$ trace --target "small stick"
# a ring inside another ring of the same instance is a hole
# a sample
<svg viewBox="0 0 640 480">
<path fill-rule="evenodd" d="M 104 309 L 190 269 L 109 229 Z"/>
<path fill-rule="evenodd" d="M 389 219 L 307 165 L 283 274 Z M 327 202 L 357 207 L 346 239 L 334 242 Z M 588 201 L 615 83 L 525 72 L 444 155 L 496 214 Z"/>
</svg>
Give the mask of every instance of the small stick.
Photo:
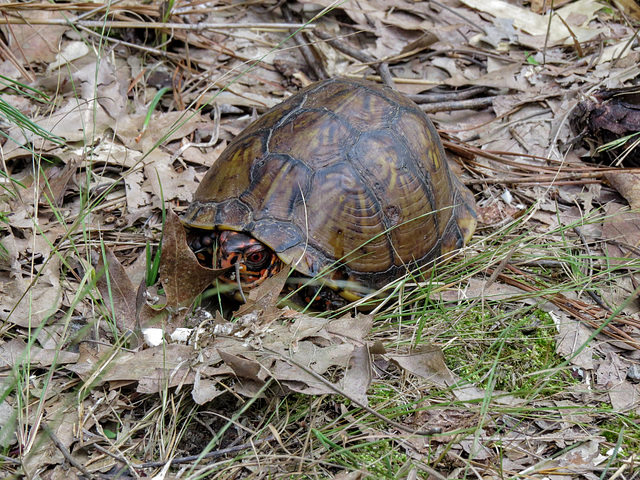
<svg viewBox="0 0 640 480">
<path fill-rule="evenodd" d="M 237 452 L 250 448 L 260 446 L 265 443 L 273 441 L 275 437 L 271 435 L 261 440 L 213 451 L 201 456 L 199 455 L 195 455 L 184 457 L 175 458 L 170 461 L 171 465 L 180 464 L 194 461 L 200 458 L 205 459 L 210 459 Z M 158 462 L 147 462 L 133 466 L 136 468 L 156 468 L 165 466 L 167 462 L 156 461 Z"/>
<path fill-rule="evenodd" d="M 370 65 L 375 69 L 382 79 L 383 83 L 391 87 L 395 86 L 393 79 L 386 62 L 376 59 L 367 53 L 357 49 L 343 40 L 337 39 L 332 35 L 320 29 L 315 29 L 313 32 L 316 36 L 325 41 L 337 50 L 359 61 Z"/>
<path fill-rule="evenodd" d="M 327 79 L 328 75 L 323 66 L 318 61 L 316 56 L 312 50 L 311 46 L 308 40 L 304 37 L 300 31 L 294 31 L 292 35 L 293 40 L 299 48 L 307 64 L 313 71 L 316 78 L 320 80 Z M 290 10 L 286 4 L 282 4 L 281 10 L 286 22 L 293 22 L 293 16 Z"/>
<path fill-rule="evenodd" d="M 308 30 L 314 28 L 313 24 L 268 23 L 206 23 L 188 24 L 165 22 L 121 21 L 111 21 L 107 20 L 103 21 L 84 20 L 72 23 L 76 26 L 80 26 L 88 28 L 105 28 L 109 29 L 122 28 L 159 29 L 196 31 L 211 30 L 245 29 L 276 30 L 291 29 L 291 28 Z M 64 19 L 32 19 L 26 20 L 17 18 L 5 19 L 0 18 L 0 25 L 12 24 L 13 25 L 56 25 L 67 26 L 72 22 Z"/>
<path fill-rule="evenodd" d="M 62 443 L 57 436 L 52 430 L 49 426 L 43 423 L 42 426 L 43 429 L 51 439 L 55 445 L 69 463 L 76 468 L 86 476 L 91 479 L 95 478 L 93 474 L 89 472 L 86 468 L 74 459 L 68 449 Z"/>
<path fill-rule="evenodd" d="M 431 113 L 471 109 L 480 109 L 493 105 L 493 97 L 484 97 L 482 98 L 470 99 L 466 100 L 450 101 L 419 105 L 422 111 L 426 113 Z"/>
<path fill-rule="evenodd" d="M 444 102 L 455 100 L 463 100 L 468 99 L 476 95 L 486 93 L 489 89 L 486 87 L 472 87 L 467 89 L 451 92 L 438 92 L 440 93 L 431 92 L 420 94 L 405 94 L 406 97 L 418 104 Z"/>
</svg>

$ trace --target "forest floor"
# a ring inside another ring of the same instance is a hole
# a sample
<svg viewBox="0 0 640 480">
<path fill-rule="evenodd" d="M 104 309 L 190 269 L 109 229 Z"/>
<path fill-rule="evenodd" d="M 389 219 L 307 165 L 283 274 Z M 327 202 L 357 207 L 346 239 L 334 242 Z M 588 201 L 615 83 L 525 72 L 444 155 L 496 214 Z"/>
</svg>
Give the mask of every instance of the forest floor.
<svg viewBox="0 0 640 480">
<path fill-rule="evenodd" d="M 640 303 L 640 193 L 638 189 L 640 160 L 640 7 L 632 0 L 569 0 L 558 3 L 456 0 L 147 1 L 122 1 L 102 3 L 0 3 L 0 448 L 0 478 L 182 478 L 429 478 L 637 479 L 640 475 Z M 407 278 L 395 284 L 395 296 L 371 313 L 308 314 L 274 305 L 279 285 L 270 282 L 237 311 L 219 315 L 208 306 L 217 295 L 207 274 L 196 270 L 179 220 L 202 178 L 231 140 L 264 112 L 311 82 L 337 76 L 387 83 L 415 101 L 434 120 L 455 171 L 475 195 L 479 224 L 469 244 L 422 283 Z"/>
</svg>

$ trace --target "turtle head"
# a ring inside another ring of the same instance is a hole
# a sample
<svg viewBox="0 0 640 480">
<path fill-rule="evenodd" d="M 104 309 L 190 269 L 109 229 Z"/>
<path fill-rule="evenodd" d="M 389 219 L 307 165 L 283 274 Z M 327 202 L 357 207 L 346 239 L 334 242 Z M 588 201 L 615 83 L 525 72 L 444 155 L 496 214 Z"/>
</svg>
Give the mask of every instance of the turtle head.
<svg viewBox="0 0 640 480">
<path fill-rule="evenodd" d="M 278 273 L 282 267 L 282 262 L 274 251 L 256 239 L 245 233 L 227 230 L 219 232 L 216 264 L 217 268 L 227 268 L 236 266 L 240 277 L 239 282 L 244 290 L 256 287 L 266 279 Z M 232 270 L 226 275 L 219 278 L 228 283 L 238 283 L 236 276 L 236 270 Z"/>
</svg>

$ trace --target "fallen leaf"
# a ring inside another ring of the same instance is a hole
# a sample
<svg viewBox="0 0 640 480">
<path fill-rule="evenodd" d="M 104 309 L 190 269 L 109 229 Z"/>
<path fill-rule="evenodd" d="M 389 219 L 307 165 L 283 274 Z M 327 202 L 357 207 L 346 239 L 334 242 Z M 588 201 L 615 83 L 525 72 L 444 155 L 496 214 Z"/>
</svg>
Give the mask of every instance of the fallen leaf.
<svg viewBox="0 0 640 480">
<path fill-rule="evenodd" d="M 344 378 L 342 384 L 342 389 L 350 398 L 355 399 L 361 405 L 368 406 L 369 404 L 367 396 L 367 392 L 370 386 L 372 377 L 371 359 L 368 346 L 356 346 L 353 351 L 349 361 L 349 365 L 345 372 Z"/>
<path fill-rule="evenodd" d="M 57 349 L 45 349 L 32 345 L 28 346 L 21 338 L 15 338 L 1 345 L 0 346 L 0 369 L 9 369 L 26 367 L 28 365 L 42 368 L 54 365 L 72 364 L 78 361 L 79 354 L 74 352 L 60 351 Z"/>
<path fill-rule="evenodd" d="M 193 400 L 199 405 L 204 405 L 222 394 L 227 392 L 227 389 L 223 388 L 218 388 L 219 382 L 214 380 L 202 379 L 200 369 L 197 369 L 196 371 L 192 393 Z"/>
<path fill-rule="evenodd" d="M 56 312 L 61 303 L 60 272 L 60 263 L 58 257 L 54 256 L 49 259 L 38 277 L 34 277 L 34 282 L 28 281 L 29 277 L 23 278 L 21 273 L 15 272 L 13 278 L 8 278 L 0 282 L 0 319 L 24 327 L 36 328 Z"/>
<path fill-rule="evenodd" d="M 94 267 L 96 272 L 96 285 L 102 297 L 105 306 L 110 310 L 120 332 L 133 331 L 137 329 L 137 299 L 138 291 L 134 286 L 122 265 L 108 247 L 105 247 L 103 252 L 98 251 L 94 252 L 96 262 Z"/>
<path fill-rule="evenodd" d="M 640 213 L 625 211 L 624 207 L 619 204 L 611 203 L 606 206 L 606 216 L 603 220 L 602 229 L 602 235 L 603 239 L 608 240 L 605 247 L 609 262 L 616 265 L 629 264 L 630 260 L 634 259 L 638 257 L 637 248 L 640 243 Z"/>
<path fill-rule="evenodd" d="M 6 26 L 1 27 L 5 37 L 9 40 L 11 48 L 17 58 L 24 60 L 28 63 L 39 62 L 48 63 L 55 59 L 63 35 L 68 27 L 64 25 L 46 25 L 47 20 L 60 20 L 65 19 L 71 23 L 75 16 L 68 12 L 63 13 L 58 11 L 42 9 L 38 10 L 23 11 L 19 14 L 26 20 L 26 24 L 13 24 L 10 28 Z M 46 24 L 37 24 L 41 21 Z M 34 24 L 28 22 L 33 20 Z"/>
<path fill-rule="evenodd" d="M 138 392 L 145 393 L 159 393 L 164 389 L 183 384 L 192 384 L 195 377 L 190 367 L 194 357 L 193 347 L 187 345 L 173 344 L 167 344 L 143 350 L 133 351 L 114 350 L 115 347 L 100 346 L 94 346 L 83 344 L 80 353 L 80 358 L 76 364 L 65 367 L 77 374 L 84 380 L 94 379 L 96 385 L 100 385 L 106 382 L 112 382 L 117 384 L 138 382 Z M 100 373 L 98 381 L 93 377 L 98 378 L 96 373 Z"/>
<path fill-rule="evenodd" d="M 185 202 L 191 201 L 193 194 L 199 183 L 197 180 L 195 168 L 191 167 L 179 170 L 174 169 L 168 162 L 172 159 L 167 155 L 156 155 L 155 161 L 149 163 L 145 165 L 144 170 L 147 180 L 154 194 L 159 198 L 164 198 L 165 201 L 174 200 Z"/>
<path fill-rule="evenodd" d="M 604 175 L 611 184 L 627 201 L 633 210 L 640 210 L 640 174 L 628 173 L 621 172 L 619 173 L 608 173 Z"/>
<path fill-rule="evenodd" d="M 613 3 L 623 12 L 632 17 L 637 21 L 640 21 L 640 6 L 636 1 L 632 0 L 613 0 Z"/>
<path fill-rule="evenodd" d="M 167 297 L 167 307 L 174 316 L 171 320 L 171 326 L 174 328 L 178 326 L 196 297 L 219 276 L 227 271 L 227 269 L 214 270 L 202 267 L 187 243 L 185 230 L 179 218 L 173 211 L 169 208 L 163 234 L 162 247 L 159 276 Z"/>
<path fill-rule="evenodd" d="M 591 336 L 592 330 L 588 328 L 581 322 L 571 319 L 568 315 L 563 312 L 550 312 L 558 330 L 558 334 L 556 338 L 556 352 L 564 358 L 570 359 L 570 363 L 586 370 L 591 370 L 595 367 L 593 358 L 594 352 L 593 347 L 586 343 Z M 583 349 L 576 355 L 577 350 L 581 348 Z"/>
<path fill-rule="evenodd" d="M 446 388 L 454 383 L 454 376 L 446 366 L 443 353 L 441 349 L 435 346 L 422 346 L 420 349 L 408 354 L 388 354 L 388 357 L 398 364 L 403 369 L 441 388 Z"/>
<path fill-rule="evenodd" d="M 491 14 L 496 17 L 506 19 L 513 19 L 515 27 L 531 35 L 545 37 L 548 46 L 563 44 L 571 45 L 575 41 L 565 25 L 558 17 L 562 18 L 570 25 L 572 33 L 577 36 L 579 42 L 582 43 L 590 40 L 602 33 L 602 29 L 587 27 L 588 22 L 592 20 L 595 13 L 605 6 L 593 0 L 578 0 L 553 11 L 553 16 L 550 23 L 548 16 L 534 13 L 525 8 L 510 4 L 501 0 L 461 0 L 464 4 L 472 8 Z M 570 19 L 577 17 L 573 14 L 579 14 L 579 19 L 571 23 Z"/>
<path fill-rule="evenodd" d="M 40 204 L 46 206 L 50 204 L 53 206 L 61 206 L 70 181 L 75 174 L 78 166 L 77 161 L 70 161 L 61 168 L 55 167 L 49 168 L 47 172 L 47 178 L 46 182 L 42 182 L 42 190 Z"/>
<path fill-rule="evenodd" d="M 259 375 L 262 370 L 260 363 L 255 361 L 225 352 L 224 350 L 218 349 L 218 353 L 220 357 L 233 371 L 236 377 L 251 380 L 258 382 L 264 382 L 264 371 L 263 375 Z"/>
<path fill-rule="evenodd" d="M 78 410 L 73 406 L 68 406 L 67 402 L 61 401 L 51 404 L 49 404 L 43 419 L 43 424 L 54 433 L 59 441 L 67 450 L 71 450 L 71 445 L 77 441 L 75 434 L 75 423 L 78 417 Z M 49 434 L 42 430 L 37 432 L 31 451 L 23 452 L 24 457 L 22 465 L 28 477 L 37 477 L 37 472 L 41 470 L 46 466 L 57 464 L 64 462 L 64 457 L 60 451 L 50 438 Z"/>
</svg>

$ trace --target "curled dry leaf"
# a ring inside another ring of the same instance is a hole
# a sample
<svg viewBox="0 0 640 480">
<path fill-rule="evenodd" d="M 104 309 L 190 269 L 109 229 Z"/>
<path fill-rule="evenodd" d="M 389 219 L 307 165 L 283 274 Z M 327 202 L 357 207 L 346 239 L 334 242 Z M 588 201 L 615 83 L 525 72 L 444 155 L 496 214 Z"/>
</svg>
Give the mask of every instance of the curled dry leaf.
<svg viewBox="0 0 640 480">
<path fill-rule="evenodd" d="M 169 208 L 163 234 L 161 259 L 159 271 L 159 276 L 167 297 L 167 307 L 174 316 L 170 321 L 173 328 L 179 326 L 179 322 L 184 318 L 195 298 L 220 275 L 226 271 L 226 269 L 213 270 L 201 266 L 193 252 L 189 247 L 187 243 L 185 230 L 179 218 L 173 211 Z"/>
</svg>

